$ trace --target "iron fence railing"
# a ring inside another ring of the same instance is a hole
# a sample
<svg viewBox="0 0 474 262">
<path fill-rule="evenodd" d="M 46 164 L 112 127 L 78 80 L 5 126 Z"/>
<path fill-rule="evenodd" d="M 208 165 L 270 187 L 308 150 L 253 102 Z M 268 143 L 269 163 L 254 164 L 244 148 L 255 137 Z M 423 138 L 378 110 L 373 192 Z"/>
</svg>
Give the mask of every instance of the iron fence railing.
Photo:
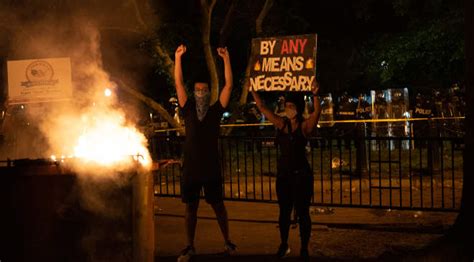
<svg viewBox="0 0 474 262">
<path fill-rule="evenodd" d="M 321 206 L 371 207 L 379 208 L 454 211 L 459 210 L 463 181 L 463 142 L 461 138 L 431 138 L 361 137 L 357 138 L 325 137 L 315 137 L 309 139 L 306 147 L 308 160 L 313 169 L 314 181 L 314 194 L 311 204 Z M 226 136 L 219 139 L 220 162 L 223 185 L 224 198 L 228 200 L 269 202 L 276 202 L 277 198 L 275 185 L 278 150 L 272 137 Z M 155 195 L 180 197 L 181 163 L 183 137 L 175 136 L 154 136 L 150 145 L 153 157 L 165 164 L 155 172 Z"/>
</svg>

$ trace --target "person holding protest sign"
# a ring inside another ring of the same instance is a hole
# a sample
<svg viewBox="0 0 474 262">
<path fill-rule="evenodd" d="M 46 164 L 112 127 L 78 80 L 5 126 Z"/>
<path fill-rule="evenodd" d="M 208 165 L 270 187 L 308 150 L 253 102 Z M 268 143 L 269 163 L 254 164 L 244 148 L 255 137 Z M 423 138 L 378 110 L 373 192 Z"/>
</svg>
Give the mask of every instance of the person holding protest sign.
<svg viewBox="0 0 474 262">
<path fill-rule="evenodd" d="M 179 104 L 184 114 L 186 137 L 184 147 L 184 156 L 183 173 L 181 184 L 182 202 L 186 204 L 185 217 L 185 229 L 187 237 L 187 246 L 182 252 L 177 261 L 188 261 L 195 253 L 194 238 L 197 221 L 197 214 L 201 189 L 204 189 L 206 202 L 212 206 L 224 239 L 224 248 L 226 253 L 231 254 L 236 251 L 236 245 L 230 241 L 229 234 L 227 211 L 223 202 L 222 177 L 220 172 L 218 152 L 218 140 L 221 116 L 229 103 L 233 81 L 229 54 L 226 48 L 218 48 L 217 52 L 224 62 L 225 84 L 216 103 L 210 105 L 210 94 L 208 81 L 201 79 L 194 80 L 194 99 L 188 99 L 183 80 L 181 56 L 186 52 L 186 46 L 180 44 L 175 53 L 175 66 L 174 70 L 175 84 Z"/>
<path fill-rule="evenodd" d="M 279 208 L 279 226 L 281 242 L 276 255 L 280 258 L 284 257 L 290 253 L 290 249 L 288 245 L 288 238 L 291 221 L 291 213 L 294 206 L 297 214 L 300 227 L 300 233 L 301 243 L 300 256 L 304 259 L 309 259 L 309 254 L 308 247 L 311 231 L 311 220 L 309 210 L 310 201 L 313 194 L 313 174 L 306 156 L 305 147 L 307 143 L 307 137 L 311 134 L 319 119 L 320 113 L 320 102 L 317 94 L 319 90 L 319 84 L 315 81 L 313 92 L 314 98 L 314 110 L 307 119 L 303 119 L 304 103 L 303 96 L 299 93 L 291 93 L 286 97 L 285 104 L 285 117 L 279 116 L 265 106 L 258 94 L 254 91 L 251 92 L 258 108 L 277 129 L 276 143 L 278 144 L 280 154 L 277 164 L 277 178 L 276 185 Z"/>
</svg>

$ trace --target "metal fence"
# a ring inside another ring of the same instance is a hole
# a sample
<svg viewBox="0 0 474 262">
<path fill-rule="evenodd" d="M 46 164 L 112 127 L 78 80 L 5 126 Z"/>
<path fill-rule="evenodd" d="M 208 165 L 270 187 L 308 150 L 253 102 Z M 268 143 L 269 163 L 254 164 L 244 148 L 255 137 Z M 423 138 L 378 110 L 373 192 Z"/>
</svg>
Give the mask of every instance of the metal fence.
<svg viewBox="0 0 474 262">
<path fill-rule="evenodd" d="M 308 160 L 313 169 L 314 183 L 314 193 L 311 205 L 325 206 L 370 207 L 397 209 L 407 209 L 449 211 L 459 211 L 463 181 L 463 141 L 459 138 L 405 138 L 383 137 L 347 138 L 315 137 L 309 139 L 306 149 Z M 274 137 L 258 137 L 226 136 L 219 139 L 220 163 L 223 179 L 223 191 L 225 200 L 268 202 L 276 202 L 276 163 L 278 155 L 278 148 L 274 142 Z M 155 175 L 155 195 L 180 197 L 181 159 L 183 137 L 156 136 L 151 139 L 151 150 L 154 158 L 163 163 Z"/>
</svg>

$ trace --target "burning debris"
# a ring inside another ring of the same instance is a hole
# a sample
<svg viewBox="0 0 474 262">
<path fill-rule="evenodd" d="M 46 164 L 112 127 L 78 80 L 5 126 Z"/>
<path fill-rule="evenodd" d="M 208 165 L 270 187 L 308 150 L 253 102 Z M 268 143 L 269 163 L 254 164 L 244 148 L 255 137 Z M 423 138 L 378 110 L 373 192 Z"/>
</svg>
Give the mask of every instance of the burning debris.
<svg viewBox="0 0 474 262">
<path fill-rule="evenodd" d="M 73 148 L 73 155 L 87 163 L 91 163 L 100 164 L 106 166 L 117 166 L 132 165 L 134 161 L 138 161 L 144 166 L 149 166 L 151 163 L 151 158 L 146 146 L 147 142 L 145 136 L 138 131 L 135 127 L 126 124 L 123 116 L 116 112 L 101 112 L 91 117 L 86 115 L 82 117 L 83 131 L 76 139 Z"/>
<path fill-rule="evenodd" d="M 25 96 L 25 100 L 10 100 L 11 108 L 18 107 L 22 117 L 7 111 L 11 120 L 12 132 L 7 134 L 13 142 L 5 153 L 5 158 L 16 159 L 9 162 L 4 172 L 16 174 L 11 179 L 17 179 L 22 176 L 31 176 L 31 179 L 59 181 L 70 178 L 68 190 L 64 190 L 64 196 L 54 200 L 57 205 L 46 212 L 56 220 L 47 222 L 61 224 L 59 235 L 50 235 L 55 242 L 58 237 L 66 237 L 68 232 L 74 232 L 69 237 L 71 241 L 58 241 L 57 246 L 71 248 L 76 254 L 65 252 L 61 255 L 74 257 L 78 261 L 87 260 L 82 258 L 89 258 L 94 261 L 108 261 L 126 257 L 131 259 L 132 255 L 139 261 L 143 261 L 142 257 L 150 254 L 139 247 L 153 245 L 153 237 L 146 229 L 153 228 L 153 207 L 148 206 L 152 201 L 153 178 L 149 171 L 153 165 L 146 138 L 136 127 L 133 115 L 133 108 L 120 103 L 115 92 L 117 85 L 111 81 L 108 74 L 102 67 L 99 32 L 92 27 L 84 26 L 77 30 L 77 35 L 84 35 L 70 51 L 64 53 L 61 66 L 53 64 L 54 59 L 36 57 L 52 57 L 48 54 L 22 55 L 31 59 L 11 64 L 25 67 L 21 70 L 9 70 L 19 76 L 15 88 L 23 90 L 22 82 L 34 82 L 37 94 Z M 44 77 L 52 84 L 58 82 L 55 94 L 62 93 L 61 101 L 45 95 L 52 90 L 52 86 L 41 86 Z M 36 64 L 52 65 L 49 72 L 28 65 Z M 43 187 L 39 187 L 32 192 L 56 192 L 53 187 Z M 23 80 L 25 70 L 34 74 L 34 78 Z M 61 248 L 50 248 L 51 254 L 56 255 L 53 251 Z M 63 92 L 66 85 L 71 92 Z M 72 259 L 61 259 L 57 261 L 69 261 Z M 19 151 L 18 143 L 23 145 Z M 12 214 L 12 220 L 17 219 Z M 24 158 L 22 162 L 17 158 Z"/>
</svg>

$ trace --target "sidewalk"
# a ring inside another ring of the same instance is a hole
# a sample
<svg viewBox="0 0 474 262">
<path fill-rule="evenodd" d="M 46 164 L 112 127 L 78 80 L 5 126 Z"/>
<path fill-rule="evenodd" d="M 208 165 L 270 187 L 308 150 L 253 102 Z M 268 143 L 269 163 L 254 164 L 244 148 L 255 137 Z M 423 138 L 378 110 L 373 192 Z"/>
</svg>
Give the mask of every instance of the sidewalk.
<svg viewBox="0 0 474 262">
<path fill-rule="evenodd" d="M 310 250 L 311 257 L 318 261 L 330 261 L 375 259 L 383 254 L 416 250 L 425 246 L 442 236 L 445 231 L 454 223 L 457 213 L 453 213 L 381 210 L 377 209 L 345 208 L 335 208 L 331 209 L 312 207 L 311 217 L 313 223 Z M 222 255 L 223 247 L 223 241 L 212 209 L 205 201 L 201 200 L 198 216 L 198 222 L 195 240 L 195 245 L 198 255 L 194 261 L 274 261 L 274 254 L 279 244 L 279 233 L 277 225 L 278 211 L 278 205 L 269 203 L 258 203 L 230 201 L 225 202 L 228 211 L 231 239 L 238 245 L 238 255 L 229 259 Z M 160 197 L 155 200 L 156 219 L 155 228 L 155 238 L 157 261 L 176 261 L 176 257 L 185 245 L 184 220 L 184 207 L 179 198 L 168 198 Z M 289 244 L 292 249 L 290 258 L 284 261 L 296 261 L 299 253 L 299 232 L 297 228 L 290 230 Z"/>
</svg>

